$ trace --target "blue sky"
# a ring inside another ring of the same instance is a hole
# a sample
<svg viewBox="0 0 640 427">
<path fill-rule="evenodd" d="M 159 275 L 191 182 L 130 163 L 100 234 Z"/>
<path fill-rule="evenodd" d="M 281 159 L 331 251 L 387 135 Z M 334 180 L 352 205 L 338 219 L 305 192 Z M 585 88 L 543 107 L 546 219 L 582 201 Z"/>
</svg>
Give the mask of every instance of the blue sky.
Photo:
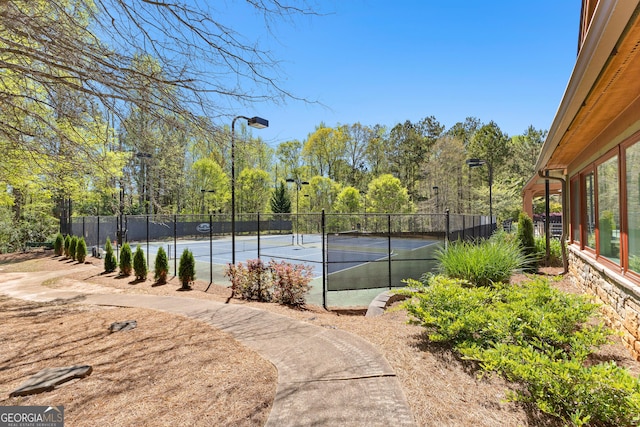
<svg viewBox="0 0 640 427">
<path fill-rule="evenodd" d="M 282 85 L 297 96 L 318 101 L 321 105 L 290 101 L 285 105 L 256 104 L 239 108 L 236 114 L 261 116 L 270 120 L 270 128 L 253 132 L 273 146 L 292 139 L 304 140 L 321 121 L 330 126 L 359 122 L 365 125 L 381 124 L 390 128 L 406 120 L 416 121 L 432 115 L 447 128 L 469 116 L 477 117 L 484 123 L 494 120 L 508 135 L 522 134 L 530 124 L 539 129 L 549 129 L 576 60 L 580 4 L 579 0 L 499 1 L 450 0 L 438 1 L 329 0 L 320 2 L 317 8 L 324 16 L 298 18 L 290 25 L 279 24 L 274 29 L 275 38 L 262 31 L 258 25 L 239 15 L 234 27 L 250 38 L 254 37 L 280 61 Z"/>
</svg>

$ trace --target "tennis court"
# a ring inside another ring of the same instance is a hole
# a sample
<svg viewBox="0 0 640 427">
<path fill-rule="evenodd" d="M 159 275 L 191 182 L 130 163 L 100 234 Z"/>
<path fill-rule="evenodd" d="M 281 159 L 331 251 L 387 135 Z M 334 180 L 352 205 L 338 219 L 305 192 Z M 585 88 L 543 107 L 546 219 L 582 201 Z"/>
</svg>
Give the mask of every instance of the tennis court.
<svg viewBox="0 0 640 427">
<path fill-rule="evenodd" d="M 382 290 L 404 286 L 403 280 L 410 278 L 418 279 L 423 273 L 436 270 L 436 253 L 449 240 L 476 238 L 490 233 L 493 225 L 481 217 L 443 214 L 338 214 L 310 213 L 297 215 L 295 219 L 289 214 L 241 214 L 236 219 L 235 261 L 240 262 L 260 258 L 265 264 L 272 260 L 309 265 L 312 269 L 313 278 L 308 301 L 315 304 L 342 306 L 349 305 L 366 305 Z M 105 238 L 127 241 L 134 247 L 139 243 L 145 252 L 150 267 L 154 266 L 156 251 L 163 246 L 169 255 L 170 273 L 177 274 L 180 254 L 187 248 L 195 255 L 197 279 L 219 284 L 229 284 L 224 274 L 225 267 L 233 260 L 229 214 L 210 215 L 148 215 L 109 217 L 85 217 L 74 219 L 72 226 L 75 235 L 83 235 L 90 246 L 103 245 Z"/>
</svg>

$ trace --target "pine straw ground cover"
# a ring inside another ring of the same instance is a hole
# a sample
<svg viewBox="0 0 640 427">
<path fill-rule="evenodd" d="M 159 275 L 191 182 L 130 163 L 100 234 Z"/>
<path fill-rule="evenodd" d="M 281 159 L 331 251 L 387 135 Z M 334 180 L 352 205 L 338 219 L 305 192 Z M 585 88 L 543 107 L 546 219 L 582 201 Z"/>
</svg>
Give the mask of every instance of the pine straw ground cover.
<svg viewBox="0 0 640 427">
<path fill-rule="evenodd" d="M 137 309 L 108 309 L 75 305 L 59 305 L 26 303 L 2 297 L 0 301 L 1 342 L 0 371 L 0 405 L 27 404 L 64 404 L 69 425 L 146 425 L 262 425 L 266 419 L 275 393 L 276 373 L 270 364 L 229 337 L 209 326 L 177 316 Z M 341 329 L 360 336 L 375 345 L 384 355 L 396 372 L 417 423 L 421 426 L 531 426 L 554 425 L 553 421 L 524 406 L 502 402 L 511 385 L 498 378 L 487 376 L 479 380 L 473 368 L 456 358 L 448 348 L 427 342 L 420 327 L 407 324 L 406 312 L 388 311 L 379 318 L 364 318 L 358 310 L 329 312 L 313 305 L 302 311 L 273 304 L 249 302 L 233 299 L 230 303 L 254 306 L 321 326 Z M 121 278 L 116 273 L 102 274 L 102 262 L 89 257 L 82 271 L 73 271 L 78 264 L 45 253 L 31 260 L 0 264 L 2 271 L 46 271 L 68 268 L 70 275 L 45 283 L 52 288 L 73 288 L 87 292 L 129 292 L 201 298 L 224 302 L 231 296 L 228 288 L 214 285 L 205 293 L 208 283 L 196 281 L 193 292 L 177 292 L 180 285 L 176 277 L 163 286 L 153 286 L 153 281 L 136 282 L 133 277 Z M 64 386 L 53 392 L 26 398 L 7 398 L 10 391 L 18 387 L 25 377 L 44 367 L 76 364 L 93 364 L 94 372 L 87 378 Z M 613 360 L 639 374 L 640 366 L 619 343 L 601 348 L 596 357 L 600 360 Z M 138 319 L 138 329 L 119 334 L 105 332 L 112 321 Z M 576 291 L 566 279 L 556 284 L 566 291 Z"/>
</svg>

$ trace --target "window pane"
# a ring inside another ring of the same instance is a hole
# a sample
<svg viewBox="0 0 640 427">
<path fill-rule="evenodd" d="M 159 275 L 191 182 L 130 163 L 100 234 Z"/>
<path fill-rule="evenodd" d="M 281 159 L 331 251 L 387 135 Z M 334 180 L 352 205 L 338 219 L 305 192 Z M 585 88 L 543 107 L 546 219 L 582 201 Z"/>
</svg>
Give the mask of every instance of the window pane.
<svg viewBox="0 0 640 427">
<path fill-rule="evenodd" d="M 599 241 L 599 254 L 619 264 L 620 262 L 620 237 L 619 226 L 620 222 L 619 201 L 618 164 L 618 156 L 615 156 L 598 166 L 597 170 L 598 186 L 598 219 Z"/>
<path fill-rule="evenodd" d="M 635 272 L 640 273 L 640 143 L 635 144 L 626 150 L 626 166 L 627 202 L 628 238 L 629 258 L 629 268 Z"/>
<path fill-rule="evenodd" d="M 586 215 L 585 234 L 586 234 L 585 245 L 591 248 L 595 249 L 595 219 L 594 186 L 594 173 L 590 172 L 584 176 L 585 184 L 584 182 L 585 189 L 586 207 L 585 211 Z"/>
<path fill-rule="evenodd" d="M 571 237 L 572 241 L 576 242 L 580 242 L 580 204 L 579 181 L 580 180 L 576 179 L 571 182 L 571 233 L 572 233 Z"/>
</svg>

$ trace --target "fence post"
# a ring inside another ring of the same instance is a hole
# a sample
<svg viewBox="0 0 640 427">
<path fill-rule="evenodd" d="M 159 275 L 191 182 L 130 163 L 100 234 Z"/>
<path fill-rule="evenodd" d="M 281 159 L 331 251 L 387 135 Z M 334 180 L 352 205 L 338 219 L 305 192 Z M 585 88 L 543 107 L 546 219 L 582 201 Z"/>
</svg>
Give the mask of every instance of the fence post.
<svg viewBox="0 0 640 427">
<path fill-rule="evenodd" d="M 449 247 L 448 246 L 450 241 L 450 213 L 449 209 L 446 209 L 445 214 L 445 235 L 446 233 L 445 240 L 445 249 Z"/>
<path fill-rule="evenodd" d="M 146 241 L 147 257 L 146 259 L 147 263 L 147 267 L 148 269 L 150 265 L 149 262 L 149 236 L 149 215 L 146 215 Z"/>
<path fill-rule="evenodd" d="M 328 271 L 326 243 L 325 237 L 326 235 L 326 228 L 325 211 L 326 210 L 322 209 L 321 216 L 321 227 L 322 249 L 322 282 L 323 308 L 327 311 L 327 279 Z"/>
<path fill-rule="evenodd" d="M 391 291 L 392 285 L 392 275 L 391 254 L 392 250 L 391 245 L 391 214 L 387 214 L 387 219 L 388 219 L 387 223 L 388 227 L 388 282 L 389 288 Z"/>
<path fill-rule="evenodd" d="M 260 259 L 260 254 L 261 250 L 260 243 L 260 214 L 258 211 L 257 216 L 257 258 Z"/>
<path fill-rule="evenodd" d="M 97 236 L 96 238 L 97 254 L 100 247 L 100 217 L 101 216 L 97 215 Z"/>
<path fill-rule="evenodd" d="M 211 286 L 213 282 L 213 261 L 212 234 L 212 227 L 213 223 L 212 218 L 212 214 L 209 214 L 209 246 L 210 252 L 209 256 L 210 260 L 210 281 L 209 286 Z M 208 292 L 208 287 L 207 290 Z"/>
<path fill-rule="evenodd" d="M 173 222 L 174 228 L 173 226 L 174 247 L 174 277 L 178 276 L 177 275 L 177 216 L 178 215 L 174 214 Z"/>
<path fill-rule="evenodd" d="M 85 216 L 83 216 L 82 219 L 82 237 L 85 238 L 87 237 L 85 233 Z"/>
</svg>

